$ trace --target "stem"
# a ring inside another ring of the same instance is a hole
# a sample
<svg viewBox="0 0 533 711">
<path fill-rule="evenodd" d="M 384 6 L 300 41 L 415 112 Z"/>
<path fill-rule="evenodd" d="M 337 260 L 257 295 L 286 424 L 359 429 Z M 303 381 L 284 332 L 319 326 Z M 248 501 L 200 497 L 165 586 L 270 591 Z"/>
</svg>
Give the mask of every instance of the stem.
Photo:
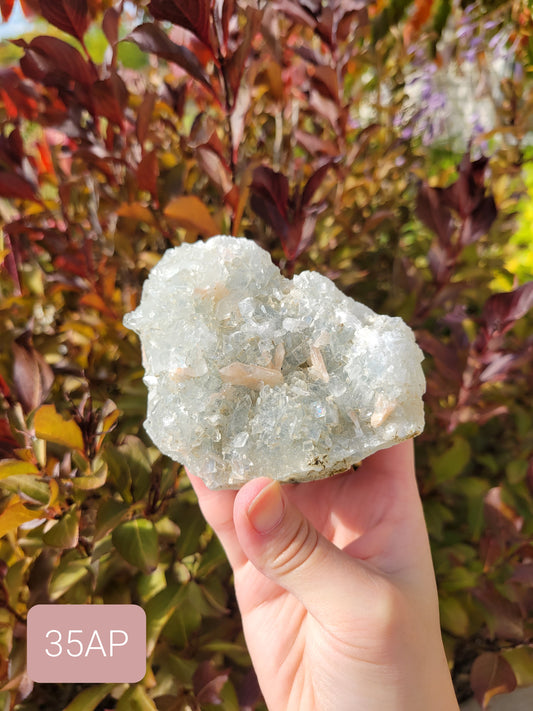
<svg viewBox="0 0 533 711">
<path fill-rule="evenodd" d="M 234 147 L 234 138 L 231 117 L 236 104 L 236 97 L 232 97 L 227 74 L 227 69 L 226 60 L 222 55 L 219 48 L 218 53 L 218 61 L 223 81 L 224 93 L 224 107 L 226 115 L 227 128 L 229 140 L 229 162 L 232 184 L 236 185 L 237 170 Z M 232 235 L 235 223 L 235 214 L 232 209 L 230 219 L 230 229 Z"/>
</svg>

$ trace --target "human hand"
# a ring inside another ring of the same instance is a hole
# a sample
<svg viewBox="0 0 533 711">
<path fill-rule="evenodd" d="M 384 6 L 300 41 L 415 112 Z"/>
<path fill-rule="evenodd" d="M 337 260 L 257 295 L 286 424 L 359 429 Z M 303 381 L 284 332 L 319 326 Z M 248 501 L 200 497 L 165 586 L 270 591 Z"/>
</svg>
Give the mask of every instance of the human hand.
<svg viewBox="0 0 533 711">
<path fill-rule="evenodd" d="M 252 480 L 238 491 L 210 491 L 199 478 L 191 477 L 203 514 L 222 542 L 234 572 L 235 587 L 247 645 L 269 711 L 456 711 L 458 707 L 443 649 L 439 622 L 437 592 L 426 528 L 416 482 L 412 440 L 372 455 L 356 470 L 311 483 L 283 486 L 264 478 Z"/>
</svg>

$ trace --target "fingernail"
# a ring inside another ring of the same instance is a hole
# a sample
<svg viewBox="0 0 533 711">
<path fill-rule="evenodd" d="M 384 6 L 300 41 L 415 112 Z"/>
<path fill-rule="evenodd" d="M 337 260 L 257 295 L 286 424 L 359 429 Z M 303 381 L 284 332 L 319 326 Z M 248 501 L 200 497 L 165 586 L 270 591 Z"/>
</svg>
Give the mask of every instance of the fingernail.
<svg viewBox="0 0 533 711">
<path fill-rule="evenodd" d="M 250 522 L 256 531 L 261 534 L 265 534 L 273 530 L 281 521 L 283 517 L 285 506 L 279 482 L 273 481 L 260 491 L 250 504 L 247 511 Z"/>
</svg>

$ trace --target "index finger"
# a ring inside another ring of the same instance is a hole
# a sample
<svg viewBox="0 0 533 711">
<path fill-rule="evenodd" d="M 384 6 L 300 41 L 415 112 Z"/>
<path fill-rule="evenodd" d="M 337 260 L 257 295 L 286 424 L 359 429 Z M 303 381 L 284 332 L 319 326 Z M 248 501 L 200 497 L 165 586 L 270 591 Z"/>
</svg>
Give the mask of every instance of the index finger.
<svg viewBox="0 0 533 711">
<path fill-rule="evenodd" d="M 247 560 L 242 551 L 235 532 L 233 517 L 233 507 L 237 491 L 228 489 L 222 490 L 210 490 L 201 479 L 186 470 L 188 476 L 197 496 L 200 508 L 205 518 L 216 534 L 225 550 L 233 570 L 244 564 Z"/>
</svg>

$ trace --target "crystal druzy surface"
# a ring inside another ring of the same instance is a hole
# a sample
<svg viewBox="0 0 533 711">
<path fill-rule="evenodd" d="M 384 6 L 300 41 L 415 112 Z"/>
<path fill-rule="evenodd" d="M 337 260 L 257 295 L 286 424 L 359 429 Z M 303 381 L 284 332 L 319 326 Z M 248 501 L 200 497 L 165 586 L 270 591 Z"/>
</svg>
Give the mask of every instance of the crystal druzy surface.
<svg viewBox="0 0 533 711">
<path fill-rule="evenodd" d="M 329 279 L 315 272 L 304 271 L 290 280 L 282 276 L 267 252 L 249 239 L 220 236 L 168 250 L 146 280 L 139 308 L 125 317 L 124 324 L 140 334 L 148 395 L 146 430 L 159 449 L 203 479 L 210 488 L 237 488 L 253 477 L 266 476 L 284 481 L 305 481 L 325 477 L 346 469 L 376 451 L 420 433 L 424 427 L 422 354 L 409 327 L 399 318 L 380 315 L 343 294 Z"/>
</svg>

